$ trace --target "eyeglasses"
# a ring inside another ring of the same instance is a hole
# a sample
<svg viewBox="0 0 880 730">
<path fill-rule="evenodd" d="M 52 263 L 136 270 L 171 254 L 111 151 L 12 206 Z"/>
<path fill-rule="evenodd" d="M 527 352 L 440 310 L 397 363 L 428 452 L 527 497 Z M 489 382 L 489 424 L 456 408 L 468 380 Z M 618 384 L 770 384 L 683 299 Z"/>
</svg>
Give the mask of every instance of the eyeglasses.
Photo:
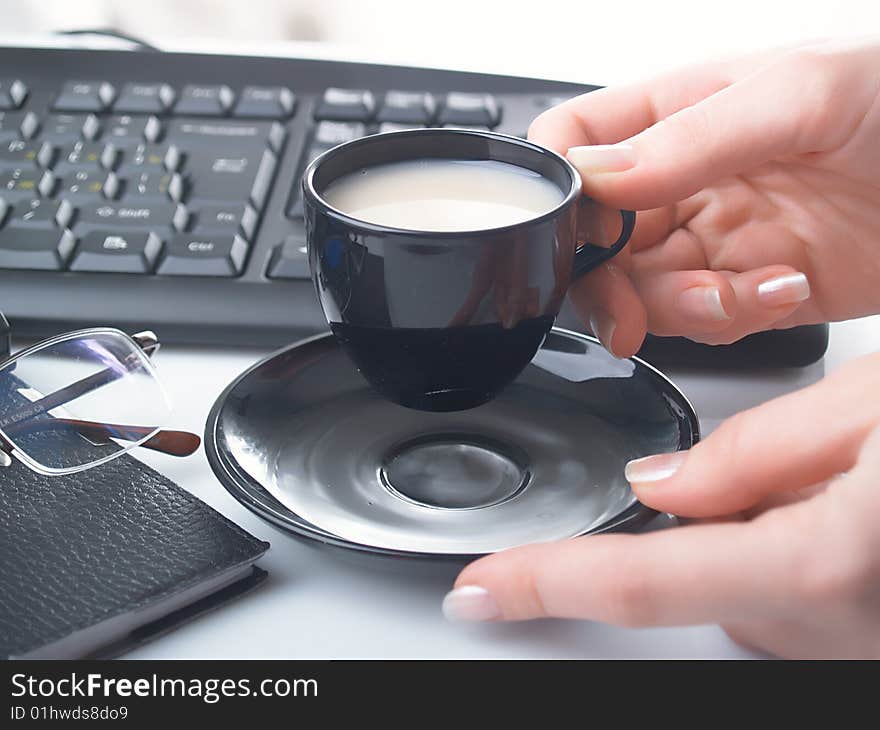
<svg viewBox="0 0 880 730">
<path fill-rule="evenodd" d="M 143 447 L 178 456 L 190 455 L 199 447 L 200 439 L 196 434 L 164 429 L 172 412 L 170 400 L 159 380 L 150 357 L 160 346 L 153 332 L 144 332 L 130 336 L 113 328 L 92 328 L 60 335 L 38 343 L 0 361 L 0 466 L 10 466 L 12 456 L 34 471 L 46 475 L 72 474 L 105 463 L 136 447 Z"/>
</svg>

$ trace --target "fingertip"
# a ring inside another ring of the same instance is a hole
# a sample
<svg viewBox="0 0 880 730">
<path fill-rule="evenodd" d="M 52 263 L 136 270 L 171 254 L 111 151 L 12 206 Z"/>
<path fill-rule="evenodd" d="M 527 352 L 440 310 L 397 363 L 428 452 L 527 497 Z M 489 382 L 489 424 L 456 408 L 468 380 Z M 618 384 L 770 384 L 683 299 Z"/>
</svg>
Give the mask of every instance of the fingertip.
<svg viewBox="0 0 880 730">
<path fill-rule="evenodd" d="M 441 609 L 444 616 L 450 622 L 479 622 L 495 620 L 500 618 L 501 613 L 496 601 L 490 592 L 481 586 L 470 584 L 466 584 L 457 587 L 447 593 L 442 602 Z"/>
<path fill-rule="evenodd" d="M 756 291 L 757 300 L 762 306 L 770 308 L 777 307 L 787 308 L 793 305 L 796 306 L 810 298 L 811 292 L 809 281 L 805 273 L 794 270 L 789 272 L 779 273 L 765 279 L 757 284 Z"/>
<path fill-rule="evenodd" d="M 723 329 L 707 333 L 703 340 L 712 344 L 725 344 L 736 341 L 749 334 L 773 328 L 782 328 L 801 323 L 801 316 L 797 314 L 803 305 L 808 305 L 811 296 L 809 279 L 805 274 L 790 266 L 782 265 L 771 265 L 741 272 L 725 274 L 728 284 L 734 292 L 736 305 L 735 318 Z"/>
<path fill-rule="evenodd" d="M 527 134 L 527 139 L 553 150 L 559 154 L 564 156 L 569 147 L 588 143 L 586 141 L 584 131 L 568 107 L 561 105 L 547 110 L 538 115 L 530 124 Z"/>
<path fill-rule="evenodd" d="M 544 131 L 548 124 L 548 116 L 555 110 L 551 108 L 542 112 L 532 120 L 527 131 L 527 140 L 541 144 L 543 139 L 546 139 L 548 136 Z"/>
<path fill-rule="evenodd" d="M 715 468 L 721 463 L 721 457 L 716 453 L 706 453 L 706 448 L 711 448 L 714 439 L 709 438 L 691 449 L 640 457 L 627 463 L 624 474 L 636 498 L 647 507 L 686 518 L 709 518 L 728 513 L 724 494 L 718 494 L 716 488 L 722 480 L 717 475 L 711 480 Z M 706 483 L 707 475 L 711 481 Z"/>
<path fill-rule="evenodd" d="M 696 282 L 680 282 L 682 288 L 674 299 L 676 309 L 683 318 L 698 326 L 700 332 L 715 331 L 726 328 L 735 317 L 738 309 L 736 295 L 730 284 L 722 276 L 709 272 L 701 272 Z"/>
<path fill-rule="evenodd" d="M 455 589 L 465 586 L 472 585 L 484 585 L 487 576 L 491 577 L 494 564 L 498 562 L 500 556 L 508 554 L 513 551 L 506 551 L 508 552 L 494 553 L 480 558 L 470 563 L 461 570 L 456 578 L 453 587 Z"/>
<path fill-rule="evenodd" d="M 634 356 L 641 348 L 647 331 L 646 327 L 647 315 L 640 301 L 638 305 L 627 310 L 624 327 L 615 327 L 612 337 L 607 344 L 602 340 L 605 347 L 615 358 L 622 359 Z"/>
<path fill-rule="evenodd" d="M 634 283 L 648 313 L 647 327 L 649 331 L 661 336 L 675 336 L 698 337 L 726 330 L 735 321 L 740 309 L 735 289 L 722 273 L 704 270 L 664 272 L 644 271 L 637 276 Z"/>
<path fill-rule="evenodd" d="M 626 464 L 624 475 L 637 499 L 643 504 L 658 511 L 678 514 L 680 506 L 678 496 L 679 492 L 676 488 L 676 478 L 685 464 L 689 451 L 687 450 L 647 456 L 631 460 Z"/>
<path fill-rule="evenodd" d="M 500 551 L 479 559 L 464 568 L 456 578 L 453 589 L 443 601 L 453 603 L 454 620 L 522 620 L 540 617 L 546 615 L 541 599 L 536 590 L 536 576 L 551 555 L 562 543 L 534 543 Z M 481 616 L 489 612 L 486 606 L 490 604 L 495 607 L 490 616 L 469 619 L 469 615 Z M 446 607 L 443 612 L 449 617 Z"/>
<path fill-rule="evenodd" d="M 618 358 L 630 357 L 636 353 L 641 346 L 647 331 L 648 316 L 644 305 L 625 271 L 611 261 L 573 282 L 570 292 L 573 305 L 578 315 L 611 354 Z"/>
<path fill-rule="evenodd" d="M 580 168 L 583 192 L 589 197 L 608 205 L 624 209 L 640 211 L 654 209 L 677 203 L 685 198 L 682 185 L 675 177 L 668 173 L 660 175 L 640 160 L 641 152 L 632 144 L 624 145 L 631 150 L 632 166 L 623 168 L 623 162 L 618 162 L 618 167 L 623 169 L 606 170 L 591 170 L 587 168 Z"/>
</svg>

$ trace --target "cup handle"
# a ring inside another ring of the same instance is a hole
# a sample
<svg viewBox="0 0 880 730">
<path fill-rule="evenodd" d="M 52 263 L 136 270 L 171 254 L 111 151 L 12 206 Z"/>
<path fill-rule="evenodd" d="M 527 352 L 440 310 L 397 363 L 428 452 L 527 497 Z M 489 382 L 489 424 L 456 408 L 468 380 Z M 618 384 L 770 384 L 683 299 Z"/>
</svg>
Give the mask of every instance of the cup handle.
<svg viewBox="0 0 880 730">
<path fill-rule="evenodd" d="M 609 247 L 602 247 L 585 241 L 576 248 L 572 279 L 578 278 L 619 253 L 629 240 L 634 229 L 636 217 L 635 212 L 628 210 L 619 210 L 622 220 L 622 228 L 618 239 Z M 583 205 L 585 198 L 581 198 L 579 205 Z"/>
</svg>

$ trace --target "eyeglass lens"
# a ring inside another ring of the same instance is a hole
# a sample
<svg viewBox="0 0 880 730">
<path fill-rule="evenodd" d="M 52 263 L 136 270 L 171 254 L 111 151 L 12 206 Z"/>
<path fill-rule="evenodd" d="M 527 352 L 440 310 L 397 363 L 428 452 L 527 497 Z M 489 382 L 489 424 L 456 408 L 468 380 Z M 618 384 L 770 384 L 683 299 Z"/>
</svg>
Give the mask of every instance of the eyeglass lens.
<svg viewBox="0 0 880 730">
<path fill-rule="evenodd" d="M 147 439 L 166 423 L 170 414 L 170 404 L 162 387 L 155 377 L 147 357 L 132 340 L 119 332 L 78 333 L 49 343 L 0 368 L 0 430 L 18 451 L 41 467 L 51 470 L 68 470 L 82 468 L 129 449 Z"/>
</svg>

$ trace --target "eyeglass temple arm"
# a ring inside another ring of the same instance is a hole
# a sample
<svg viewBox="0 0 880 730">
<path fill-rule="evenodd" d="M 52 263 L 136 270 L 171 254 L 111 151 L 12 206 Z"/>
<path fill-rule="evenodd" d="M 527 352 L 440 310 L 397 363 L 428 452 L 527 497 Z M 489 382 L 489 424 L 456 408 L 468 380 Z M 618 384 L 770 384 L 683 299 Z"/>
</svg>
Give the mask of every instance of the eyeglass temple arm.
<svg viewBox="0 0 880 730">
<path fill-rule="evenodd" d="M 132 335 L 130 336 L 140 348 L 150 357 L 160 348 L 160 343 L 156 334 L 150 330 L 146 330 Z"/>
<path fill-rule="evenodd" d="M 30 433 L 51 430 L 59 426 L 66 426 L 74 428 L 85 436 L 103 440 L 114 438 L 135 442 L 150 434 L 154 429 L 150 427 L 102 423 L 65 418 L 52 418 L 43 420 L 17 424 L 6 431 L 10 435 L 17 433 Z M 199 436 L 189 432 L 174 430 L 161 430 L 148 440 L 141 444 L 141 447 L 176 456 L 189 456 L 199 447 L 201 440 Z"/>
</svg>

